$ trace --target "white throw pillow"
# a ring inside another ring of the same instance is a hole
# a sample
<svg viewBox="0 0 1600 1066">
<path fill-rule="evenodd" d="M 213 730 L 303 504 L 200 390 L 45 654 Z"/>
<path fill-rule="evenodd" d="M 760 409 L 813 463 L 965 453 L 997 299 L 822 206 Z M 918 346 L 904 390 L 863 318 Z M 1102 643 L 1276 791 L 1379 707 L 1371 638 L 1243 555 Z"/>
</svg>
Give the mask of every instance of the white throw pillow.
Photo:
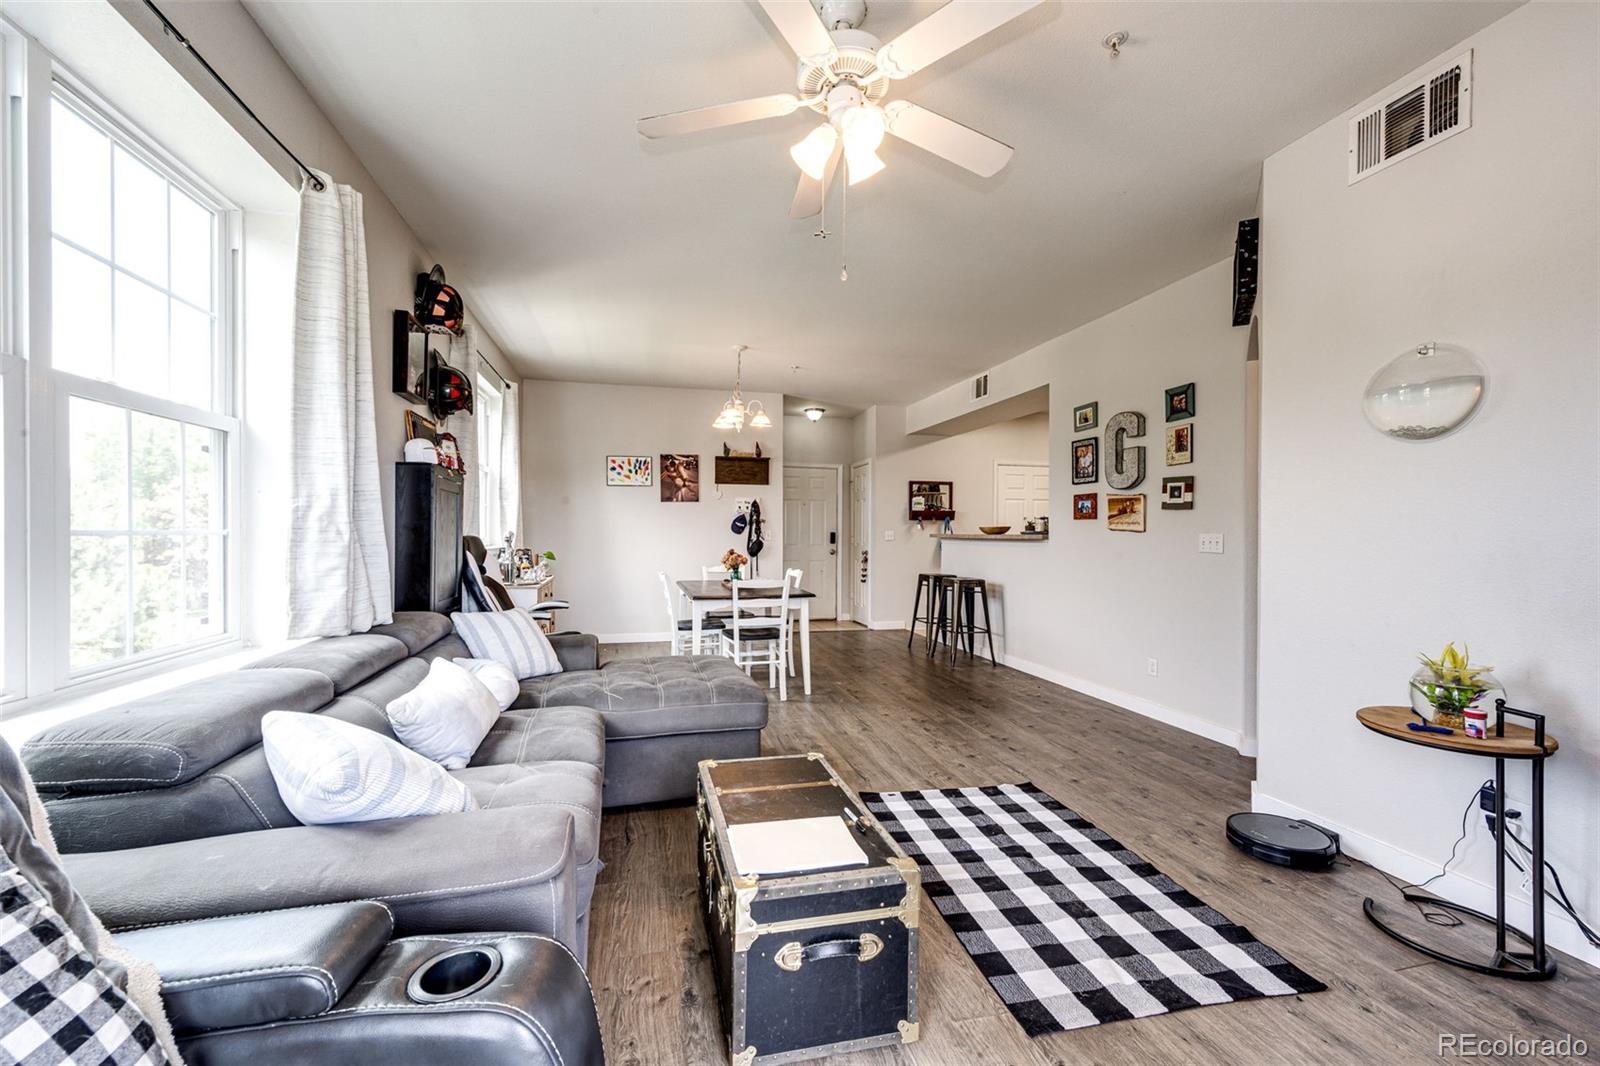
<svg viewBox="0 0 1600 1066">
<path fill-rule="evenodd" d="M 562 667 L 548 639 L 524 610 L 477 613 L 455 613 L 451 616 L 456 632 L 467 645 L 474 658 L 495 660 L 508 666 L 519 680 L 562 672 Z"/>
<path fill-rule="evenodd" d="M 477 748 L 494 724 L 502 709 L 494 693 L 469 671 L 444 658 L 436 658 L 431 664 L 428 674 L 416 687 L 387 703 L 386 712 L 391 727 L 403 745 L 448 769 L 460 769 L 467 765 Z"/>
<path fill-rule="evenodd" d="M 263 748 L 279 794 L 288 810 L 303 824 L 331 824 L 460 812 L 477 809 L 477 804 L 467 787 L 433 762 L 377 732 L 321 714 L 273 711 L 262 719 Z"/>
<path fill-rule="evenodd" d="M 501 711 L 508 709 L 518 696 L 520 690 L 517 678 L 507 665 L 492 659 L 457 658 L 452 660 L 455 665 L 460 666 L 482 683 L 495 697 Z"/>
</svg>

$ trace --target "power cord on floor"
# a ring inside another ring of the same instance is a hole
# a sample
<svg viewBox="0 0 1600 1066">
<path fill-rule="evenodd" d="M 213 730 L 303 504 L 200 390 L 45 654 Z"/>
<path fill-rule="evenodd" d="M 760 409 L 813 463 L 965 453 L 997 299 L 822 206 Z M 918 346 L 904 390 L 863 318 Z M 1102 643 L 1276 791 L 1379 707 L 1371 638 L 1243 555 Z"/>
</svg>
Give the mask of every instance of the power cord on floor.
<svg viewBox="0 0 1600 1066">
<path fill-rule="evenodd" d="M 1445 876 L 1457 857 L 1458 850 L 1468 836 L 1470 815 L 1473 807 L 1477 805 L 1479 793 L 1483 786 L 1479 785 L 1462 812 L 1460 833 L 1452 846 L 1449 856 L 1438 873 L 1419 884 L 1412 884 L 1399 881 L 1383 871 L 1378 871 L 1403 898 L 1413 906 L 1424 921 L 1437 926 L 1449 928 L 1463 925 L 1462 919 L 1447 910 L 1429 907 L 1421 900 L 1409 895 L 1408 892 L 1426 890 L 1429 885 Z M 1493 781 L 1484 781 L 1485 786 Z"/>
<path fill-rule="evenodd" d="M 1551 879 L 1553 890 L 1550 899 L 1571 918 L 1590 945 L 1600 949 L 1600 935 L 1584 921 L 1571 902 L 1561 882 L 1559 874 L 1553 864 L 1546 859 L 1543 864 Z M 1506 837 L 1515 843 L 1525 854 L 1528 860 L 1532 860 L 1532 848 L 1507 826 Z M 1527 873 L 1527 868 L 1513 852 L 1507 851 L 1506 856 L 1520 872 Z"/>
<path fill-rule="evenodd" d="M 1460 834 L 1452 846 L 1449 856 L 1438 873 L 1419 884 L 1401 882 L 1382 870 L 1378 871 L 1403 898 L 1414 906 L 1425 922 L 1443 927 L 1462 926 L 1462 920 L 1451 912 L 1426 906 L 1423 901 L 1407 895 L 1409 891 L 1420 891 L 1446 875 L 1468 833 L 1469 818 L 1473 807 L 1477 806 L 1483 789 L 1493 785 L 1493 780 L 1486 780 L 1476 788 L 1462 813 Z M 1557 907 L 1567 914 L 1592 946 L 1600 947 L 1600 935 L 1579 914 L 1570 899 L 1553 864 L 1546 859 L 1543 864 L 1550 877 L 1553 891 L 1549 896 Z M 1521 849 L 1527 861 L 1532 860 L 1532 848 L 1507 824 L 1505 837 Z M 1525 862 L 1509 849 L 1504 853 L 1520 873 L 1527 873 Z"/>
</svg>

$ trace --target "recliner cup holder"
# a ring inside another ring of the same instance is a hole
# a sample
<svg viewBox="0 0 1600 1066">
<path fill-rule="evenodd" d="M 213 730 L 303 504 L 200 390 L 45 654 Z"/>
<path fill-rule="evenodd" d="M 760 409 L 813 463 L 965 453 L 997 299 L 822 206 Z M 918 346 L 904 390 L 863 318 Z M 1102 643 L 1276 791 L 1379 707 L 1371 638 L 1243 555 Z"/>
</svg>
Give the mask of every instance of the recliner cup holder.
<svg viewBox="0 0 1600 1066">
<path fill-rule="evenodd" d="M 502 968 L 502 956 L 498 950 L 488 944 L 456 947 L 432 956 L 414 971 L 407 984 L 406 993 L 411 1000 L 421 1003 L 434 1003 L 450 1001 L 468 996 L 492 982 Z"/>
</svg>

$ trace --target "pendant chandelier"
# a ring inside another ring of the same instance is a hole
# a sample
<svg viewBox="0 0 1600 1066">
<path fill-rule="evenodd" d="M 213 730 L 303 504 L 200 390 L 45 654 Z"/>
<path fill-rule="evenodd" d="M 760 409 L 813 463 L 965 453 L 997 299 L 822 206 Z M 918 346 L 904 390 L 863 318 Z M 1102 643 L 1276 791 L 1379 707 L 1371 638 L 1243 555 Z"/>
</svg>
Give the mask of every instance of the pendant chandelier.
<svg viewBox="0 0 1600 1066">
<path fill-rule="evenodd" d="M 739 434 L 747 423 L 753 429 L 767 429 L 772 427 L 772 421 L 759 400 L 753 400 L 746 404 L 741 394 L 742 374 L 742 354 L 747 346 L 737 344 L 735 348 L 736 360 L 736 377 L 734 390 L 712 424 L 713 428 L 724 431 L 730 430 Z"/>
</svg>

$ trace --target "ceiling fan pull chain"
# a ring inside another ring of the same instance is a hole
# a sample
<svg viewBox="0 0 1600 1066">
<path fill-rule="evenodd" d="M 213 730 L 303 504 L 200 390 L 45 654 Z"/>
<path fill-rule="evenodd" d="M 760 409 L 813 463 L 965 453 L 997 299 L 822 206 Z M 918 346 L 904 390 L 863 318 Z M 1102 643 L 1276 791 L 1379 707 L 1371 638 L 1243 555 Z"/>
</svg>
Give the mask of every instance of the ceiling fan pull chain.
<svg viewBox="0 0 1600 1066">
<path fill-rule="evenodd" d="M 841 251 L 841 269 L 840 278 L 841 282 L 848 282 L 847 253 L 846 243 L 847 237 L 848 197 L 849 177 L 849 161 L 847 157 L 843 162 L 843 166 L 845 173 L 841 189 L 840 245 Z"/>
</svg>

